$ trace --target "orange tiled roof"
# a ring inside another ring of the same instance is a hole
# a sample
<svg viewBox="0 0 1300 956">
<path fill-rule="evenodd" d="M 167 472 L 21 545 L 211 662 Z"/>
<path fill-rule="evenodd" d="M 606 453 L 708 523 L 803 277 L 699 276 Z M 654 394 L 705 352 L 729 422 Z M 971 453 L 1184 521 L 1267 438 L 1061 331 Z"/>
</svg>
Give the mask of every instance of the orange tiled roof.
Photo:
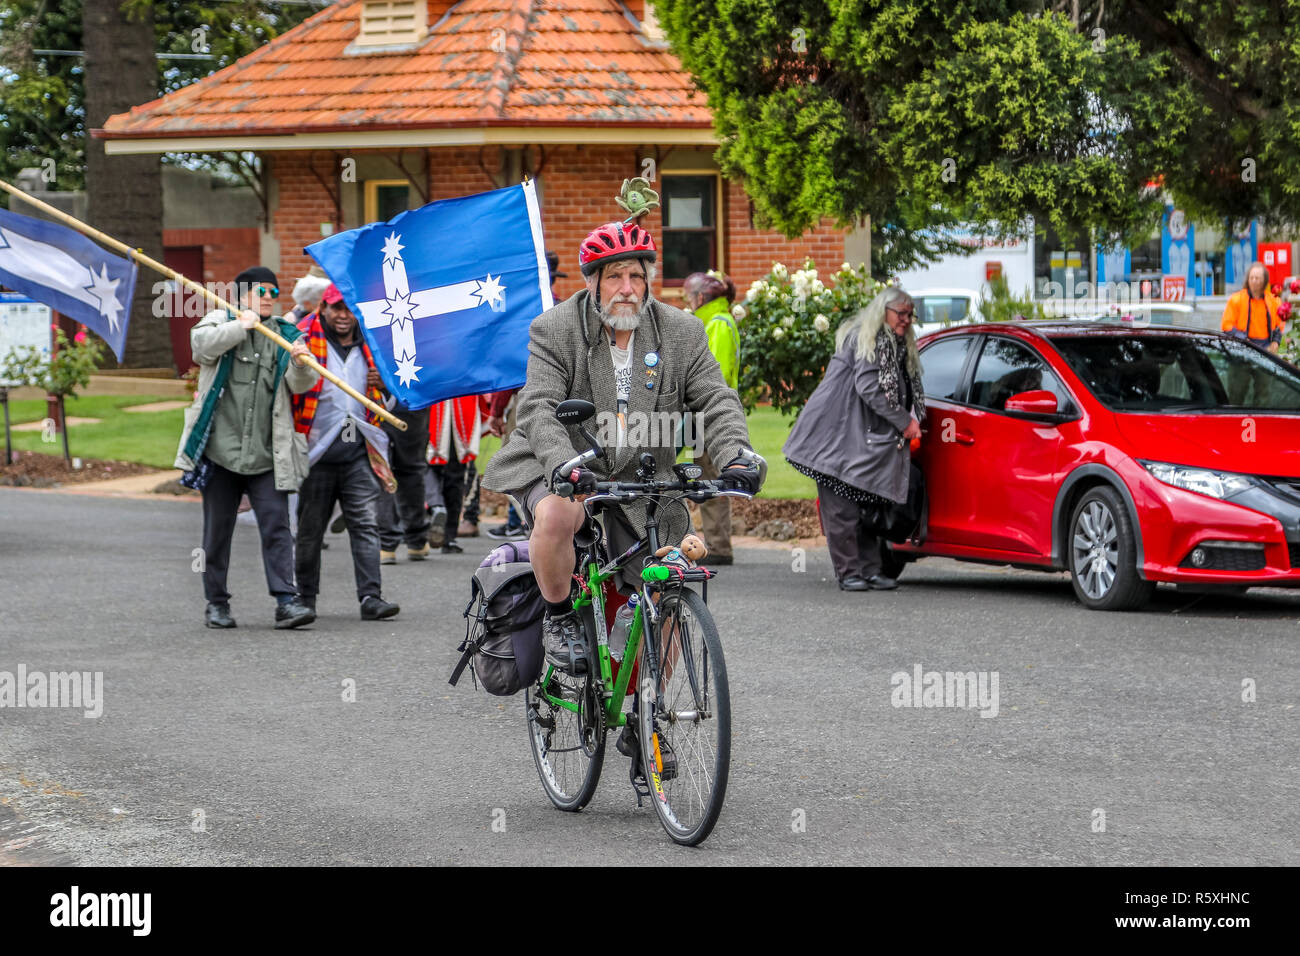
<svg viewBox="0 0 1300 956">
<path fill-rule="evenodd" d="M 708 126 L 712 123 L 704 99 L 670 50 L 643 37 L 617 0 L 460 0 L 415 46 L 396 52 L 344 52 L 359 34 L 362 0 L 342 0 L 212 76 L 105 121 L 104 138 L 271 134 L 460 126 L 515 125 L 591 125 Z"/>
</svg>

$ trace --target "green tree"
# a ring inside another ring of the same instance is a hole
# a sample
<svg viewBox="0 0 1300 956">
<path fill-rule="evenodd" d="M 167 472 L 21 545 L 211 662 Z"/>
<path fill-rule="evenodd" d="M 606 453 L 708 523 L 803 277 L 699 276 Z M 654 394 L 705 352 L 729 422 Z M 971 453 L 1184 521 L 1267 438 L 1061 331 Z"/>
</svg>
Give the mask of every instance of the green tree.
<svg viewBox="0 0 1300 956">
<path fill-rule="evenodd" d="M 35 52 L 83 53 L 82 0 L 0 0 L 0 177 L 10 181 L 22 167 L 41 167 L 46 159 L 54 159 L 57 189 L 77 190 L 84 187 L 85 146 L 84 62 L 82 56 Z M 128 0 L 120 6 L 124 17 L 137 17 L 148 7 L 153 15 L 157 54 L 181 54 L 157 59 L 157 93 L 169 93 L 221 69 L 327 6 L 327 0 L 230 0 L 214 3 L 197 0 Z M 164 160 L 209 168 L 235 180 L 249 170 L 244 157 L 164 156 Z"/>
<path fill-rule="evenodd" d="M 1300 156 L 1294 148 L 1295 119 L 1300 118 L 1300 89 L 1290 78 L 1290 62 L 1300 47 L 1300 4 L 1273 0 L 796 0 L 659 0 L 655 9 L 674 49 L 707 96 L 720 137 L 719 160 L 727 174 L 743 177 L 760 219 L 793 237 L 828 215 L 843 226 L 869 215 L 886 229 L 912 233 L 945 218 L 1002 223 L 1007 232 L 1029 215 L 1063 235 L 1087 234 L 1128 239 L 1143 236 L 1158 219 L 1162 197 L 1145 185 L 1156 177 L 1193 215 L 1242 221 L 1256 215 L 1279 221 L 1300 221 Z"/>
</svg>

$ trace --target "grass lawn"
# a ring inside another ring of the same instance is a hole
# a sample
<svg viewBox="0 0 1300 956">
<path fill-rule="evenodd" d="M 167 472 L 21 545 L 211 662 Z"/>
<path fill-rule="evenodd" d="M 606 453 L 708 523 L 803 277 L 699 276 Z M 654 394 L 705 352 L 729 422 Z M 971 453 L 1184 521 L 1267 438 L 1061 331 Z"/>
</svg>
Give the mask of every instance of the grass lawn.
<svg viewBox="0 0 1300 956">
<path fill-rule="evenodd" d="M 137 462 L 161 468 L 172 468 L 183 423 L 183 408 L 160 412 L 128 413 L 121 410 L 126 406 L 145 404 L 168 399 L 138 395 L 114 395 L 70 399 L 65 404 L 66 416 L 103 419 L 99 424 L 73 425 L 69 428 L 69 448 L 72 456 L 90 459 L 107 459 Z M 62 456 L 61 437 L 56 435 L 53 443 L 43 441 L 41 431 L 12 433 L 14 449 Z M 44 420 L 47 407 L 45 400 L 10 401 L 11 420 L 13 424 Z"/>
<path fill-rule="evenodd" d="M 123 407 L 160 401 L 157 397 L 126 395 L 86 397 L 66 402 L 66 415 L 102 419 L 99 424 L 71 426 L 69 433 L 70 451 L 73 456 L 139 462 L 161 468 L 172 468 L 183 423 L 183 409 L 148 413 L 125 413 Z M 770 498 L 815 498 L 817 488 L 812 481 L 791 468 L 780 452 L 794 419 L 768 407 L 758 407 L 748 418 L 750 437 L 756 451 L 767 459 L 769 467 L 768 480 L 760 496 Z M 41 432 L 14 432 L 13 439 L 15 449 L 61 455 L 61 444 L 57 436 L 54 443 L 43 442 Z M 43 420 L 47 411 L 43 399 L 10 402 L 11 417 L 14 424 Z M 484 466 L 499 447 L 499 440 L 485 435 L 481 445 L 480 466 Z"/>
<path fill-rule="evenodd" d="M 750 436 L 754 449 L 768 461 L 767 481 L 759 497 L 788 499 L 793 498 L 811 499 L 816 497 L 816 486 L 814 482 L 791 468 L 780 452 L 794 421 L 793 416 L 784 416 L 769 406 L 760 406 L 747 417 Z M 499 447 L 499 440 L 491 436 L 484 436 L 480 448 L 480 467 L 484 466 Z"/>
</svg>

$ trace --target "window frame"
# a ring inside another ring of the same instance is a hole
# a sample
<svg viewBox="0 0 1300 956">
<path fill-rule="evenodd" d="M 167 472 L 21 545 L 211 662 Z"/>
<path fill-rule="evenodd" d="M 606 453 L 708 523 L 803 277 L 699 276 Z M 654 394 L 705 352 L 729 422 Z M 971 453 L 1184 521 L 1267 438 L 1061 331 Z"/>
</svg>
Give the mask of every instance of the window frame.
<svg viewBox="0 0 1300 956">
<path fill-rule="evenodd" d="M 385 221 L 378 219 L 378 192 L 380 187 L 402 186 L 407 190 L 407 211 L 410 207 L 410 182 L 406 179 L 367 179 L 365 181 L 363 208 L 364 225 Z"/>
<path fill-rule="evenodd" d="M 711 268 L 726 275 L 726 265 L 724 204 L 722 175 L 718 169 L 692 168 L 659 170 L 659 178 L 662 184 L 663 202 L 661 240 L 665 250 L 669 232 L 706 232 L 711 230 L 703 229 L 670 229 L 667 224 L 667 180 L 676 177 L 708 177 L 713 180 L 715 200 L 714 207 L 714 250 L 716 263 L 701 271 Z M 661 267 L 659 271 L 660 284 L 665 289 L 681 290 L 685 277 L 678 279 L 669 279 L 664 274 L 661 255 Z"/>
</svg>

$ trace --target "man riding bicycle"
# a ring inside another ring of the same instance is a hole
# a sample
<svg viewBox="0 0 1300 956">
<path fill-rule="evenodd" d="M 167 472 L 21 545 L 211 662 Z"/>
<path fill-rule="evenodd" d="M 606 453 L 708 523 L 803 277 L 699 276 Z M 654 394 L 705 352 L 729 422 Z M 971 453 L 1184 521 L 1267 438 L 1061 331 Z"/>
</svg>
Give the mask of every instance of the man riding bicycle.
<svg viewBox="0 0 1300 956">
<path fill-rule="evenodd" d="M 587 287 L 535 319 L 531 325 L 526 382 L 518 397 L 517 429 L 487 466 L 482 487 L 509 494 L 519 505 L 524 522 L 531 526 L 530 559 L 547 609 L 543 627 L 547 661 L 569 673 L 582 673 L 587 663 L 581 624 L 569 601 L 576 558 L 574 538 L 587 521 L 583 501 L 599 481 L 635 481 L 641 453 L 653 454 L 657 479 L 672 479 L 677 424 L 688 411 L 712 461 L 728 462 L 720 474 L 726 485 L 753 494 L 760 490 L 759 468 L 741 452 L 750 452 L 747 425 L 738 394 L 725 383 L 701 322 L 690 314 L 656 300 L 652 294 L 657 249 L 650 234 L 635 223 L 610 222 L 597 228 L 580 244 L 579 260 Z M 556 473 L 567 460 L 590 447 L 575 425 L 567 426 L 554 418 L 557 405 L 570 397 L 590 401 L 597 407 L 604 455 L 564 476 Z M 605 529 L 611 556 L 623 553 L 641 538 L 647 512 L 644 499 L 606 509 Z M 676 545 L 691 528 L 685 507 L 664 509 L 660 526 L 661 542 Z M 640 585 L 639 569 L 628 568 L 619 590 L 629 593 Z M 574 500 L 553 493 L 558 482 L 573 485 Z"/>
</svg>

